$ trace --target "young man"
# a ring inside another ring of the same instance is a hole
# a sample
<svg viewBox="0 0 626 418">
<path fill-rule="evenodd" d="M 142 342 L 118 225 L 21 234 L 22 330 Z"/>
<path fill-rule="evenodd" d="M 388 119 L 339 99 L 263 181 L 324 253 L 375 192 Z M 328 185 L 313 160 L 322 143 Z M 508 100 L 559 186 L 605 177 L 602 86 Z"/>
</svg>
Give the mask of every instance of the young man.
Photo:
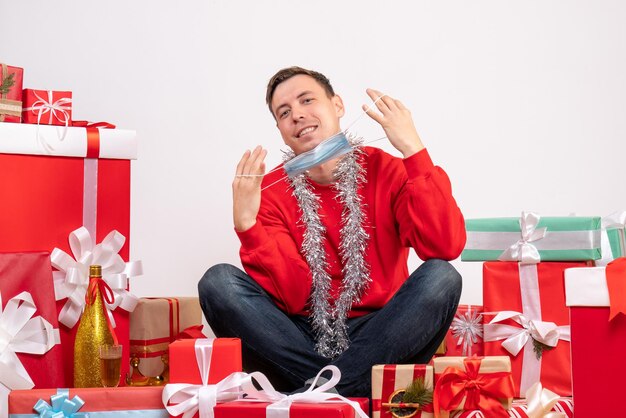
<svg viewBox="0 0 626 418">
<path fill-rule="evenodd" d="M 344 114 L 344 104 L 323 74 L 293 66 L 279 71 L 269 82 L 266 100 L 284 142 L 293 152 L 288 158 L 299 157 L 309 170 L 288 177 L 283 168 L 265 174 L 265 150 L 260 147 L 243 153 L 233 183 L 233 214 L 235 230 L 241 242 L 240 255 L 245 271 L 224 263 L 210 268 L 199 283 L 200 302 L 208 322 L 218 337 L 241 337 L 245 370 L 263 371 L 279 390 L 291 391 L 301 387 L 326 364 L 336 365 L 343 374 L 337 389 L 343 396 L 370 396 L 370 373 L 373 364 L 427 363 L 441 342 L 455 314 L 461 291 L 461 277 L 447 261 L 458 257 L 465 243 L 464 219 L 451 193 L 449 178 L 441 168 L 434 166 L 416 131 L 410 113 L 401 102 L 372 89 L 366 91 L 377 107 L 366 113 L 382 126 L 390 143 L 404 156 L 396 158 L 376 148 L 355 144 L 349 152 L 336 157 L 323 141 L 334 136 L 333 143 L 342 143 L 340 119 Z M 413 247 L 424 263 L 409 276 L 407 265 L 409 247 Z M 317 165 L 320 156 L 330 153 L 329 160 Z"/>
</svg>

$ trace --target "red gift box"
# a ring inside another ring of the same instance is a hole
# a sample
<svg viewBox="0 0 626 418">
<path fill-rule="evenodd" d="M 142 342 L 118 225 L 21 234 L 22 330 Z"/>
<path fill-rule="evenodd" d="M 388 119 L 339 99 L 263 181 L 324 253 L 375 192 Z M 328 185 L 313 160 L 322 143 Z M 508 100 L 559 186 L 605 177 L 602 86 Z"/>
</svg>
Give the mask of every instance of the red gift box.
<svg viewBox="0 0 626 418">
<path fill-rule="evenodd" d="M 169 345 L 169 351 L 170 383 L 180 383 L 201 384 L 202 382 L 196 356 L 196 339 L 185 339 L 183 340 L 178 340 Z M 208 380 L 208 384 L 215 384 L 222 380 L 232 373 L 242 371 L 241 346 L 241 340 L 236 338 L 215 338 L 213 342 Z"/>
<path fill-rule="evenodd" d="M 425 387 L 432 391 L 433 387 L 433 367 L 429 365 L 409 364 L 399 364 L 397 365 L 374 365 L 372 368 L 372 417 L 377 418 L 381 417 L 386 418 L 392 418 L 392 414 L 390 408 L 381 406 L 384 403 L 392 403 L 392 398 L 396 391 L 404 389 L 408 386 L 416 379 L 423 379 Z M 425 406 L 425 409 L 417 411 L 414 417 L 419 418 L 425 418 L 432 417 L 432 405 Z"/>
<path fill-rule="evenodd" d="M 66 91 L 55 91 L 28 89 L 23 89 L 23 99 L 22 118 L 23 123 L 35 124 L 70 126 L 72 118 L 72 92 Z"/>
<path fill-rule="evenodd" d="M 62 145 L 54 150 L 56 156 L 30 155 L 25 154 L 46 154 L 38 140 L 57 128 L 41 126 L 41 137 L 37 134 L 38 127 L 24 124 L 0 124 L 0 223 L 0 252 L 49 251 L 58 248 L 71 254 L 68 237 L 71 232 L 84 225 L 95 236 L 96 242 L 100 242 L 113 230 L 117 230 L 128 239 L 119 253 L 124 260 L 128 261 L 130 202 L 130 158 L 136 158 L 136 141 L 134 132 L 114 129 L 102 130 L 87 128 L 68 128 L 68 133 Z M 75 328 L 60 326 L 65 373 L 65 382 L 54 387 L 71 387 L 73 382 L 73 356 Z M 128 313 L 118 308 L 114 312 L 117 336 L 124 347 L 122 367 L 122 375 L 126 375 L 129 365 L 129 336 Z M 61 300 L 56 303 L 58 313 L 67 301 Z M 122 158 L 128 159 L 97 159 L 97 157 Z M 94 158 L 79 158 L 88 154 Z M 64 157 L 64 152 L 73 157 Z"/>
<path fill-rule="evenodd" d="M 161 398 L 162 387 L 124 387 L 122 388 L 81 388 L 65 390 L 49 389 L 11 391 L 9 398 L 9 418 L 16 416 L 23 417 L 40 417 L 39 413 L 35 413 L 34 406 L 39 403 L 41 410 L 46 411 L 59 410 L 53 407 L 50 397 L 58 397 L 61 401 L 65 399 L 78 401 L 73 397 L 77 396 L 85 403 L 77 402 L 75 409 L 79 407 L 77 416 L 81 413 L 109 413 L 105 414 L 95 414 L 99 416 L 108 416 L 112 418 L 120 416 L 129 417 L 137 417 L 166 418 L 170 416 L 163 406 Z M 72 413 L 62 413 L 62 416 L 76 416 Z"/>
<path fill-rule="evenodd" d="M 459 305 L 455 317 L 445 338 L 445 342 L 446 350 L 445 355 L 450 356 L 483 356 L 484 352 L 483 343 L 483 321 L 482 317 L 483 307 L 474 305 Z"/>
<path fill-rule="evenodd" d="M 346 403 L 301 403 L 295 402 L 290 406 L 289 413 L 289 418 L 353 418 L 356 416 L 354 408 Z M 217 405 L 214 409 L 215 418 L 266 418 L 266 409 L 271 403 L 238 401 L 234 401 Z M 357 402 L 366 414 L 369 409 L 369 398 L 348 398 L 352 401 Z"/>
<path fill-rule="evenodd" d="M 23 69 L 18 67 L 9 66 L 2 63 L 0 67 L 0 122 L 20 122 L 22 114 L 22 95 Z"/>
<path fill-rule="evenodd" d="M 581 268 L 573 268 L 565 271 L 567 303 L 570 308 L 571 324 L 573 392 L 576 403 L 576 416 L 581 418 L 619 416 L 622 405 L 621 399 L 623 395 L 622 376 L 626 375 L 626 363 L 624 353 L 626 346 L 626 315 L 620 313 L 610 320 L 611 314 L 617 311 L 626 294 L 620 287 L 626 283 L 626 259 L 619 258 L 605 267 Z M 611 277 L 618 281 L 618 292 L 612 291 Z"/>
<path fill-rule="evenodd" d="M 2 319 L 6 326 L 16 325 L 18 312 L 8 312 L 9 302 L 14 309 L 18 301 L 10 302 L 13 298 L 26 292 L 32 297 L 36 310 L 28 319 L 39 316 L 49 323 L 51 328 L 55 329 L 58 339 L 58 327 L 52 278 L 52 271 L 48 253 L 43 252 L 33 253 L 0 253 L 0 298 L 2 306 Z M 62 351 L 61 346 L 57 344 L 41 355 L 35 354 L 22 353 L 20 349 L 16 349 L 17 359 L 24 369 L 27 376 L 20 372 L 20 364 L 13 364 L 8 351 L 4 353 L 6 347 L 2 347 L 3 357 L 7 363 L 0 365 L 0 406 L 2 411 L 6 406 L 6 390 L 11 389 L 28 389 L 32 387 L 30 383 L 22 380 L 29 377 L 36 388 L 56 387 L 64 383 L 64 371 L 62 365 Z M 0 322 L 0 332 L 4 328 Z M 25 338 L 18 333 L 16 337 Z M 11 314 L 15 317 L 4 317 Z M 24 341 L 20 345 L 24 348 Z"/>
<path fill-rule="evenodd" d="M 566 268 L 586 266 L 586 262 L 546 262 L 524 265 L 513 262 L 486 262 L 483 266 L 483 302 L 485 314 L 484 337 L 484 356 L 510 356 L 515 384 L 515 396 L 520 398 L 533 383 L 540 381 L 546 388 L 564 396 L 571 396 L 571 372 L 569 330 L 569 313 L 565 303 L 565 293 L 563 273 Z M 504 319 L 496 323 L 488 323 L 500 318 Z M 499 313 L 494 319 L 493 313 Z M 541 333 L 547 339 L 542 340 Z"/>
</svg>

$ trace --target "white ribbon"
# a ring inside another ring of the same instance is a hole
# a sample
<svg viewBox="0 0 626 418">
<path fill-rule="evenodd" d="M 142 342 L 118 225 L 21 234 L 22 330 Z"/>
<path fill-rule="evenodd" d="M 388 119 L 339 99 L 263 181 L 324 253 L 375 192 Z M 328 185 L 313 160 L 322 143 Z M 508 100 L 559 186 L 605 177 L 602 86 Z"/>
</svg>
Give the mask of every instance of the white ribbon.
<svg viewBox="0 0 626 418">
<path fill-rule="evenodd" d="M 483 338 L 483 334 L 482 315 L 475 310 L 472 310 L 470 305 L 465 313 L 461 314 L 457 314 L 453 320 L 450 328 L 453 336 L 457 342 L 457 346 L 462 345 L 462 356 L 472 356 L 472 346 Z"/>
<path fill-rule="evenodd" d="M 626 255 L 626 238 L 625 234 L 626 222 L 626 211 L 619 211 L 602 218 L 601 245 L 601 259 L 595 262 L 595 266 L 605 266 L 617 257 L 612 252 L 612 251 L 607 231 L 609 229 L 617 229 L 619 236 L 620 254 L 617 254 L 618 257 Z"/>
<path fill-rule="evenodd" d="M 540 382 L 536 382 L 525 392 L 527 403 L 527 412 L 528 418 L 565 418 L 568 416 L 564 413 L 552 411 L 553 407 L 560 399 L 559 395 L 547 389 L 542 388 L 542 384 Z"/>
<path fill-rule="evenodd" d="M 540 380 L 541 368 L 541 359 L 535 354 L 533 340 L 554 348 L 558 344 L 558 340 L 570 341 L 570 325 L 558 326 L 554 323 L 542 321 L 538 275 L 536 264 L 519 264 L 520 287 L 523 313 L 512 311 L 501 311 L 490 322 L 484 326 L 485 342 L 504 340 L 502 346 L 514 356 L 518 355 L 523 347 L 523 365 L 520 386 L 520 393 L 525 393 L 531 385 Z M 520 327 L 497 323 L 509 319 L 517 323 Z"/>
<path fill-rule="evenodd" d="M 340 371 L 336 366 L 330 365 L 323 368 L 316 377 L 309 388 L 305 392 L 286 395 L 275 390 L 265 375 L 259 372 L 254 372 L 250 374 L 262 389 L 258 391 L 250 379 L 243 382 L 243 389 L 247 396 L 243 401 L 256 402 L 272 402 L 266 409 L 266 418 L 289 418 L 289 414 L 290 408 L 293 403 L 347 403 L 353 408 L 358 416 L 362 418 L 368 418 L 367 414 L 362 410 L 358 402 L 353 401 L 335 393 L 328 393 L 327 391 L 332 388 L 340 381 L 341 375 Z M 316 388 L 317 381 L 325 371 L 329 371 L 333 374 L 329 380 Z"/>
<path fill-rule="evenodd" d="M 250 379 L 248 374 L 240 372 L 233 373 L 215 385 L 208 385 L 213 345 L 214 339 L 197 339 L 195 343 L 196 358 L 202 384 L 172 383 L 165 385 L 162 395 L 162 401 L 167 411 L 173 416 L 183 414 L 181 418 L 191 418 L 199 411 L 199 418 L 214 418 L 213 408 L 218 402 L 225 402 L 239 399 L 243 394 L 241 387 L 244 381 Z"/>
<path fill-rule="evenodd" d="M 130 262 L 126 263 L 118 253 L 125 243 L 125 237 L 117 231 L 110 232 L 100 244 L 94 246 L 92 238 L 86 228 L 82 227 L 70 233 L 69 239 L 71 251 L 74 257 L 56 247 L 51 254 L 51 264 L 60 271 L 53 271 L 56 300 L 68 299 L 59 315 L 59 321 L 70 328 L 76 324 L 82 314 L 85 303 L 85 296 L 89 283 L 89 266 L 94 264 L 101 265 L 103 278 L 113 291 L 114 297 L 113 303 L 105 302 L 108 314 L 114 327 L 115 323 L 111 312 L 119 307 L 129 312 L 134 311 L 139 299 L 126 290 L 128 283 L 128 278 L 143 274 L 141 261 Z"/>
<path fill-rule="evenodd" d="M 3 311 L 2 308 L 2 297 L 0 293 L 0 411 L 8 411 L 7 398 L 9 390 L 30 389 L 35 385 L 33 381 L 15 353 L 23 353 L 39 355 L 44 354 L 61 341 L 58 329 L 53 328 L 51 324 L 40 316 L 34 316 L 37 309 L 29 292 L 22 292 L 8 301 Z"/>
<path fill-rule="evenodd" d="M 525 264 L 534 264 L 541 261 L 538 249 L 531 243 L 538 240 L 543 239 L 546 235 L 547 227 L 536 229 L 540 219 L 538 214 L 531 212 L 523 212 L 520 220 L 521 238 L 502 253 L 497 259 L 501 261 L 519 261 Z"/>
<path fill-rule="evenodd" d="M 53 119 L 57 119 L 67 127 L 70 121 L 69 111 L 71 108 L 72 98 L 61 98 L 53 102 L 53 91 L 47 91 L 47 100 L 38 95 L 36 91 L 32 92 L 38 100 L 34 102 L 31 106 L 23 109 L 23 111 L 28 111 L 37 112 L 37 124 L 39 125 L 43 116 L 49 113 L 48 124 L 52 124 Z"/>
</svg>

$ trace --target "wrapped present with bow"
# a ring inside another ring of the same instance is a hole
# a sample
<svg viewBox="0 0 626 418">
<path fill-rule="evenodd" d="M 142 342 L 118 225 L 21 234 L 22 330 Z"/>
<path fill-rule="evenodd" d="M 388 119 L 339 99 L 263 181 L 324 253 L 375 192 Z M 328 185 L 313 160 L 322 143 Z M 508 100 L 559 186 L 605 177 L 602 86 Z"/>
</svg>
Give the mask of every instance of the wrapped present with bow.
<svg viewBox="0 0 626 418">
<path fill-rule="evenodd" d="M 136 158 L 137 150 L 136 135 L 134 131 L 93 127 L 69 127 L 64 142 L 52 142 L 57 127 L 41 125 L 39 136 L 37 126 L 25 124 L 0 123 L 0 226 L 0 252 L 52 251 L 56 248 L 69 255 L 63 259 L 70 265 L 79 258 L 92 252 L 96 247 L 111 255 L 115 252 L 120 258 L 112 257 L 108 272 L 116 276 L 112 277 L 117 295 L 113 317 L 116 324 L 116 331 L 125 349 L 124 357 L 128 360 L 128 312 L 124 309 L 132 299 L 125 293 L 128 275 L 124 268 L 129 259 L 130 207 L 130 160 Z M 60 326 L 66 381 L 53 387 L 72 387 L 74 334 L 76 327 Z M 74 281 L 84 281 L 84 271 L 77 269 L 65 277 L 68 291 L 75 285 Z M 74 316 L 80 301 L 79 293 L 70 293 L 73 306 L 70 317 Z M 85 233 L 70 239 L 71 233 L 83 227 L 88 231 L 90 243 L 86 244 Z M 65 312 L 61 313 L 68 301 L 58 300 L 56 310 L 66 318 Z M 123 375 L 128 371 L 128 361 L 121 365 Z M 41 139 L 52 140 L 44 145 Z M 107 243 L 98 247 L 97 243 Z"/>
<path fill-rule="evenodd" d="M 433 360 L 435 378 L 434 407 L 435 417 L 447 418 L 453 410 L 480 410 L 489 418 L 509 417 L 507 412 L 511 407 L 514 389 L 511 371 L 510 359 L 505 356 L 495 356 L 493 357 L 438 357 Z"/>
<path fill-rule="evenodd" d="M 323 368 L 313 380 L 310 387 L 303 392 L 287 395 L 276 391 L 265 375 L 259 372 L 250 373 L 241 383 L 241 389 L 246 395 L 245 399 L 218 404 L 214 409 L 215 418 L 358 418 L 368 418 L 367 412 L 369 400 L 365 398 L 346 398 L 331 391 L 341 379 L 340 370 L 335 366 L 330 365 Z M 316 384 L 324 372 L 330 372 L 332 377 L 320 385 Z"/>
<path fill-rule="evenodd" d="M 532 212 L 523 212 L 521 218 L 500 218 L 466 219 L 467 242 L 461 256 L 462 261 L 518 261 L 528 265 L 542 261 L 566 261 L 595 260 L 601 258 L 600 239 L 600 231 L 601 221 L 599 217 L 542 217 Z"/>
<path fill-rule="evenodd" d="M 72 115 L 72 92 L 66 91 L 59 91 L 23 89 L 23 98 L 22 119 L 23 123 L 32 124 L 57 125 L 67 127 L 71 125 Z"/>
<path fill-rule="evenodd" d="M 22 97 L 23 69 L 18 67 L 10 66 L 0 62 L 0 122 L 13 122 L 20 123 L 22 114 Z"/>
<path fill-rule="evenodd" d="M 601 259 L 595 261 L 595 266 L 606 266 L 608 263 L 617 258 L 626 256 L 626 211 L 619 211 L 602 218 L 601 244 L 602 254 Z"/>
<path fill-rule="evenodd" d="M 445 339 L 446 350 L 445 354 L 449 356 L 483 356 L 483 316 L 482 318 L 483 307 L 475 305 L 459 305 L 456 313 Z"/>
<path fill-rule="evenodd" d="M 170 383 L 163 388 L 162 402 L 172 416 L 178 416 L 182 414 L 183 418 L 199 417 L 204 418 L 213 417 L 213 409 L 217 403 L 240 399 L 243 395 L 241 387 L 248 375 L 242 372 L 241 353 L 241 340 L 234 338 L 206 338 L 202 339 L 186 339 L 176 341 L 169 346 L 170 356 Z"/>
<path fill-rule="evenodd" d="M 141 298 L 130 316 L 130 345 L 131 365 L 133 374 L 126 383 L 133 385 L 161 385 L 169 382 L 169 357 L 168 350 L 169 344 L 180 338 L 206 338 L 202 332 L 202 311 L 197 297 L 156 297 L 152 298 Z"/>
<path fill-rule="evenodd" d="M 48 253 L 0 253 L 0 418 L 6 418 L 8 393 L 12 390 L 17 390 L 55 386 L 64 383 L 64 373 L 56 312 L 53 293 L 52 272 Z"/>
<path fill-rule="evenodd" d="M 161 401 L 162 387 L 119 387 L 117 388 L 89 388 L 20 390 L 11 392 L 9 399 L 9 418 L 35 418 L 39 417 L 62 418 L 117 418 L 121 417 L 134 418 L 170 418 Z"/>
<path fill-rule="evenodd" d="M 411 364 L 389 364 L 387 365 L 373 365 L 372 370 L 372 418 L 399 418 L 403 417 L 426 418 L 433 417 L 432 395 L 433 389 L 433 369 L 431 365 Z"/>
<path fill-rule="evenodd" d="M 567 304 L 570 308 L 571 326 L 573 391 L 576 404 L 576 415 L 580 417 L 599 417 L 620 415 L 618 411 L 622 408 L 621 398 L 623 390 L 621 376 L 626 375 L 626 363 L 624 354 L 626 347 L 626 258 L 620 257 L 604 267 L 572 268 L 565 270 L 565 280 Z"/>
<path fill-rule="evenodd" d="M 515 384 L 515 396 L 520 397 L 538 380 L 548 389 L 565 396 L 571 396 L 571 371 L 569 313 L 565 303 L 564 272 L 567 268 L 587 266 L 582 262 L 561 263 L 557 262 L 544 262 L 537 264 L 526 264 L 510 262 L 487 262 L 483 264 L 484 352 L 486 356 L 507 355 L 511 357 L 512 371 Z"/>
</svg>

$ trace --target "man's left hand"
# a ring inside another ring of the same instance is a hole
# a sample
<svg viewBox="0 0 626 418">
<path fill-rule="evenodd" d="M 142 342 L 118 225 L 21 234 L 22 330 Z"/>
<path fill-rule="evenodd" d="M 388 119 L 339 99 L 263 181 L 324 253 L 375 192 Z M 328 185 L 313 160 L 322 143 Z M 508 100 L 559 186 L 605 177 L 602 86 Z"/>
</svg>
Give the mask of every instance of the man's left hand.
<svg viewBox="0 0 626 418">
<path fill-rule="evenodd" d="M 366 91 L 369 97 L 374 101 L 382 96 L 382 98 L 375 103 L 380 113 L 371 108 L 368 110 L 368 105 L 363 105 L 363 110 L 373 119 L 380 124 L 391 144 L 407 158 L 424 149 L 424 147 L 417 132 L 410 112 L 400 101 L 373 89 L 367 89 Z"/>
</svg>

